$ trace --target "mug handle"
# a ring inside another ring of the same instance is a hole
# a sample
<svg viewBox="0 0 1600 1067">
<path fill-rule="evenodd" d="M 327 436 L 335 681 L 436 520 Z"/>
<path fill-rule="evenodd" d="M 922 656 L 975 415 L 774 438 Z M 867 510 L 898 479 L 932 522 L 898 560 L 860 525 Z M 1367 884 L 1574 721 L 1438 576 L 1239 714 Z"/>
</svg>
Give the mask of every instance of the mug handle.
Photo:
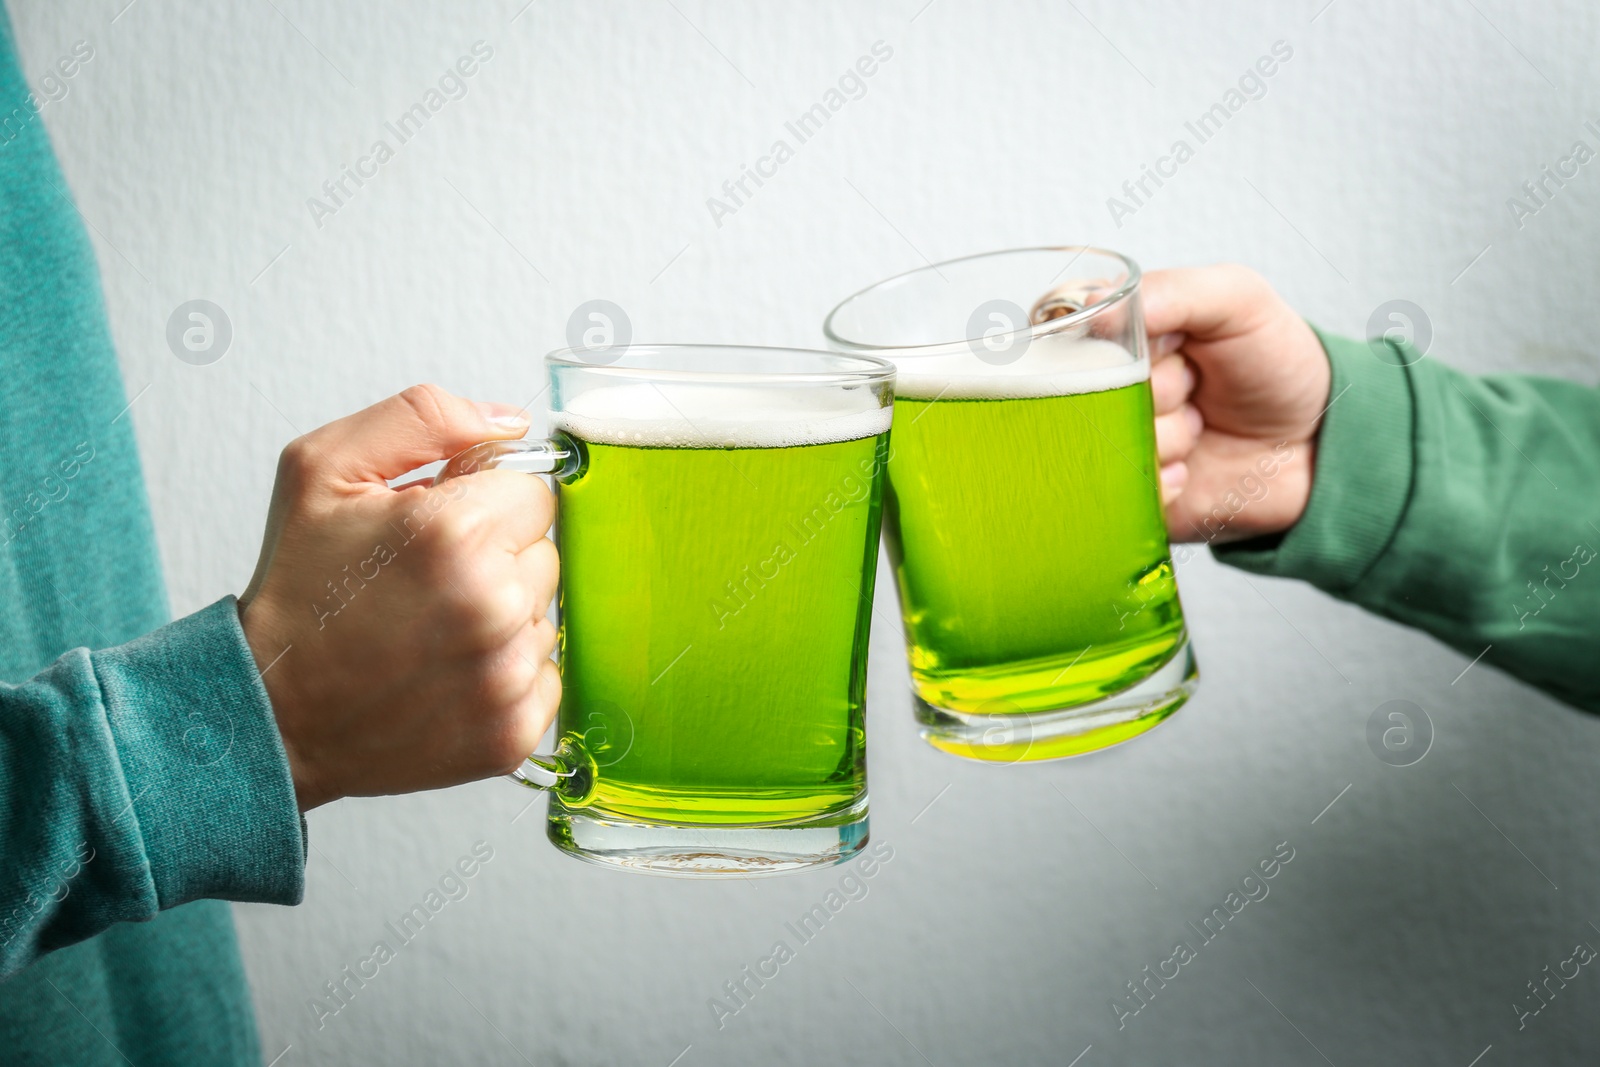
<svg viewBox="0 0 1600 1067">
<path fill-rule="evenodd" d="M 582 473 L 586 457 L 578 441 L 561 434 L 546 439 L 485 442 L 468 447 L 447 462 L 433 480 L 436 486 L 450 479 L 492 469 L 504 469 L 538 475 L 550 475 L 558 481 L 570 480 Z M 555 792 L 569 803 L 579 803 L 588 797 L 593 783 L 593 766 L 587 755 L 564 739 L 554 753 L 529 755 L 521 767 L 506 776 L 509 780 L 536 790 Z"/>
</svg>

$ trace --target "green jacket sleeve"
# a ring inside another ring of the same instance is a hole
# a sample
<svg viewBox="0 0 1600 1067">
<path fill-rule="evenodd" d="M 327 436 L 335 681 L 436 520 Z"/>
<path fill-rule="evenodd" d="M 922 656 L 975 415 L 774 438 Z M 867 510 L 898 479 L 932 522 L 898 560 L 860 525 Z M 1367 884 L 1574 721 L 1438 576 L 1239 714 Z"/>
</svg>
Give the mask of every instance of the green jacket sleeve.
<svg viewBox="0 0 1600 1067">
<path fill-rule="evenodd" d="M 0 685 L 0 871 L 0 979 L 17 971 L 42 953 L 86 939 L 116 922 L 148 920 L 159 911 L 201 898 L 293 904 L 303 895 L 304 837 L 289 769 L 271 709 L 231 597 L 127 644 L 100 651 L 74 650 L 22 685 Z"/>
<path fill-rule="evenodd" d="M 1318 439 L 1312 494 L 1303 517 L 1281 540 L 1218 547 L 1217 558 L 1255 573 L 1303 579 L 1342 599 L 1426 632 L 1577 707 L 1600 713 L 1600 422 L 1600 391 L 1561 380 L 1515 375 L 1468 376 L 1424 358 L 1403 343 L 1353 341 L 1318 332 L 1333 368 L 1331 398 Z"/>
</svg>

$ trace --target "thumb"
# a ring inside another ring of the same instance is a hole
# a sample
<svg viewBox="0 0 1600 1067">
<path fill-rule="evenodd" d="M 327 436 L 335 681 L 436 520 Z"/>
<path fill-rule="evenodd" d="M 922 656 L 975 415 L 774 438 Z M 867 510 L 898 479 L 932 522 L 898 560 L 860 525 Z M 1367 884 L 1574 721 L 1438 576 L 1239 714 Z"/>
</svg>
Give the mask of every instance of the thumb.
<svg viewBox="0 0 1600 1067">
<path fill-rule="evenodd" d="M 352 482 L 384 482 L 423 465 L 452 456 L 476 442 L 518 438 L 530 427 L 527 416 L 511 405 L 473 402 L 431 384 L 413 386 L 372 406 L 312 431 L 303 438 L 310 456 L 336 476 Z"/>
<path fill-rule="evenodd" d="M 1151 338 L 1180 331 L 1201 342 L 1221 339 L 1245 333 L 1257 325 L 1261 313 L 1276 300 L 1276 295 L 1262 276 L 1242 266 L 1224 264 L 1199 268 L 1184 268 L 1153 271 L 1145 275 L 1141 287 L 1147 332 Z"/>
</svg>

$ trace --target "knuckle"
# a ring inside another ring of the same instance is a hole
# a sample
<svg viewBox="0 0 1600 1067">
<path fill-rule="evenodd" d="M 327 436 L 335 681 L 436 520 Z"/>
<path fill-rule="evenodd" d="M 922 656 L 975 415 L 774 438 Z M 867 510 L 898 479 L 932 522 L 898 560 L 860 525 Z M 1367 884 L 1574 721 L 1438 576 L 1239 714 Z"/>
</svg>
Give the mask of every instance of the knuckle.
<svg viewBox="0 0 1600 1067">
<path fill-rule="evenodd" d="M 278 471 L 279 477 L 292 483 L 300 483 L 306 480 L 316 469 L 317 454 L 315 448 L 304 435 L 290 441 L 280 453 Z"/>
<path fill-rule="evenodd" d="M 398 393 L 398 399 L 408 407 L 419 421 L 426 426 L 435 427 L 442 425 L 446 420 L 446 412 L 452 397 L 447 391 L 432 383 L 424 383 L 411 386 Z"/>
<path fill-rule="evenodd" d="M 553 512 L 555 505 L 555 496 L 553 491 L 542 478 L 527 479 L 531 485 L 533 499 L 540 508 L 549 510 Z"/>
<path fill-rule="evenodd" d="M 546 604 L 553 594 L 560 580 L 560 558 L 558 549 L 550 538 L 544 538 L 531 547 L 533 565 L 534 579 L 541 590 L 546 592 Z"/>
<path fill-rule="evenodd" d="M 536 749 L 540 736 L 531 736 L 514 721 L 506 724 L 493 738 L 485 754 L 494 767 L 494 773 L 501 775 L 509 774 L 519 768 L 527 757 Z"/>
<path fill-rule="evenodd" d="M 483 522 L 478 510 L 461 502 L 430 508 L 430 513 L 423 516 L 416 530 L 416 536 L 424 551 L 433 563 L 457 567 L 462 557 L 474 547 L 481 537 Z"/>
<path fill-rule="evenodd" d="M 497 773 L 508 774 L 520 767 L 526 757 L 535 751 L 555 716 L 559 695 L 559 679 L 555 678 L 552 689 L 547 686 L 520 702 L 499 724 L 494 736 L 489 743 L 486 754 L 496 767 Z M 557 696 L 556 700 L 547 699 L 546 692 L 554 692 Z"/>
<path fill-rule="evenodd" d="M 530 515 L 543 520 L 540 524 L 547 527 L 554 510 L 553 495 L 542 479 L 516 471 L 502 469 L 486 471 L 475 476 L 479 487 L 485 489 L 484 506 L 491 506 L 503 512 Z"/>
<path fill-rule="evenodd" d="M 551 538 L 547 536 L 542 538 L 529 548 L 535 553 L 533 557 L 540 571 L 553 573 L 558 572 L 560 559 L 557 547 Z"/>
<path fill-rule="evenodd" d="M 533 627 L 533 644 L 536 652 L 542 657 L 547 659 L 554 650 L 558 640 L 558 632 L 554 624 L 547 618 L 539 618 Z"/>
<path fill-rule="evenodd" d="M 505 643 L 507 628 L 486 606 L 489 599 L 489 593 L 468 575 L 452 579 L 445 595 L 445 621 L 461 647 L 473 654 L 485 654 L 493 651 Z"/>
<path fill-rule="evenodd" d="M 474 508 L 468 507 L 445 507 L 438 511 L 426 527 L 425 538 L 436 549 L 452 553 L 464 550 L 471 544 L 478 530 L 479 524 Z"/>
<path fill-rule="evenodd" d="M 1228 262 L 1220 265 L 1219 269 L 1232 285 L 1247 290 L 1258 291 L 1267 287 L 1264 277 L 1252 268 L 1236 262 Z"/>
<path fill-rule="evenodd" d="M 1192 448 L 1195 439 L 1191 428 L 1179 411 L 1159 417 L 1156 421 L 1158 451 L 1163 460 L 1168 461 L 1183 458 Z"/>
<path fill-rule="evenodd" d="M 514 705 L 523 700 L 538 688 L 540 667 L 511 649 L 489 673 L 484 682 L 485 695 L 492 705 L 504 707 Z"/>
<path fill-rule="evenodd" d="M 531 597 L 517 582 L 507 582 L 485 583 L 478 599 L 478 605 L 491 625 L 503 632 L 515 632 L 519 627 L 527 624 L 533 617 Z"/>
<path fill-rule="evenodd" d="M 559 707 L 563 692 L 563 686 L 559 669 L 553 660 L 544 660 L 538 669 L 536 690 L 542 722 L 539 731 L 541 737 Z"/>
<path fill-rule="evenodd" d="M 1174 413 L 1179 429 L 1179 438 L 1182 448 L 1185 453 L 1192 451 L 1199 438 L 1200 430 L 1198 414 L 1192 406 L 1185 404 Z"/>
<path fill-rule="evenodd" d="M 554 522 L 557 508 L 555 495 L 542 479 L 530 479 L 533 483 L 535 489 L 532 502 L 533 513 L 539 517 L 540 525 L 547 531 Z"/>
<path fill-rule="evenodd" d="M 533 617 L 528 595 L 513 583 L 493 581 L 472 570 L 454 570 L 441 594 L 444 598 L 447 625 L 463 647 L 480 654 L 488 654 L 504 651 L 511 661 L 521 663 L 521 657 L 517 653 L 517 635 Z"/>
<path fill-rule="evenodd" d="M 547 529 L 554 515 L 555 506 L 553 493 L 542 478 L 530 477 L 522 473 L 508 470 L 486 472 L 484 484 L 490 487 L 495 501 L 504 509 L 535 517 L 538 526 Z"/>
<path fill-rule="evenodd" d="M 492 767 L 491 774 L 502 777 L 512 774 L 521 767 L 527 755 L 531 755 L 531 751 L 518 757 L 501 760 Z"/>
</svg>

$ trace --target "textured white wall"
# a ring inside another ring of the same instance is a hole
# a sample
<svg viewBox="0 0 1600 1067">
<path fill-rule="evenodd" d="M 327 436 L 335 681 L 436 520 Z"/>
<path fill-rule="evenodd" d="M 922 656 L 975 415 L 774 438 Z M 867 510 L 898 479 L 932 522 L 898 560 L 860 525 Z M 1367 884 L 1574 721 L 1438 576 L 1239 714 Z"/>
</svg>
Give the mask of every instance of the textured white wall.
<svg viewBox="0 0 1600 1067">
<path fill-rule="evenodd" d="M 422 379 L 483 398 L 526 401 L 575 306 L 599 296 L 623 305 L 639 339 L 819 343 L 821 315 L 846 291 L 929 258 L 1052 240 L 1109 243 L 1153 267 L 1234 258 L 1263 269 L 1311 319 L 1356 334 L 1383 301 L 1406 298 L 1427 309 L 1435 357 L 1469 369 L 1535 369 L 1597 381 L 1600 164 L 1592 164 L 1519 229 L 1505 202 L 1598 119 L 1594 6 L 1571 0 L 1531 9 L 1503 0 L 1177 4 L 970 2 L 750 5 L 681 0 L 578 5 L 519 1 L 348 3 L 11 0 L 26 64 L 35 75 L 85 37 L 97 53 L 45 115 L 95 243 L 134 407 L 175 608 L 186 612 L 244 584 L 253 565 L 277 451 L 292 435 Z M 412 798 L 344 802 L 313 814 L 308 900 L 300 909 L 238 908 L 267 1057 L 282 1064 L 491 1062 L 683 1064 L 1069 1063 L 1205 1063 L 1470 1063 L 1593 1061 L 1600 979 L 1586 972 L 1519 1033 L 1510 1003 L 1579 939 L 1596 942 L 1599 725 L 1439 646 L 1294 584 L 1245 578 L 1202 557 L 1183 567 L 1183 588 L 1205 674 L 1200 697 L 1155 735 L 1101 757 L 1011 770 L 969 766 L 922 747 L 909 718 L 898 632 L 876 626 L 870 693 L 873 831 L 895 860 L 721 1032 L 706 1003 L 838 880 L 838 870 L 769 881 L 704 884 L 620 875 L 563 859 L 546 844 L 528 796 L 499 781 Z M 353 1003 L 318 1030 L 307 1002 L 480 839 L 495 859 Z M 895 50 L 867 88 L 720 228 L 704 203 L 880 39 Z M 317 228 L 305 203 L 479 39 L 494 57 L 352 201 Z M 1294 57 L 1148 204 L 1115 226 L 1105 202 L 1281 38 Z M 1110 1003 L 1282 841 L 1296 857 L 1228 929 L 1119 1032 Z M 177 304 L 201 296 L 227 309 L 235 339 L 220 363 L 191 367 L 167 350 L 164 323 Z M 1368 750 L 1367 718 L 1389 699 L 1411 699 L 1430 713 L 1437 737 L 1423 762 L 1394 769 Z"/>
</svg>

